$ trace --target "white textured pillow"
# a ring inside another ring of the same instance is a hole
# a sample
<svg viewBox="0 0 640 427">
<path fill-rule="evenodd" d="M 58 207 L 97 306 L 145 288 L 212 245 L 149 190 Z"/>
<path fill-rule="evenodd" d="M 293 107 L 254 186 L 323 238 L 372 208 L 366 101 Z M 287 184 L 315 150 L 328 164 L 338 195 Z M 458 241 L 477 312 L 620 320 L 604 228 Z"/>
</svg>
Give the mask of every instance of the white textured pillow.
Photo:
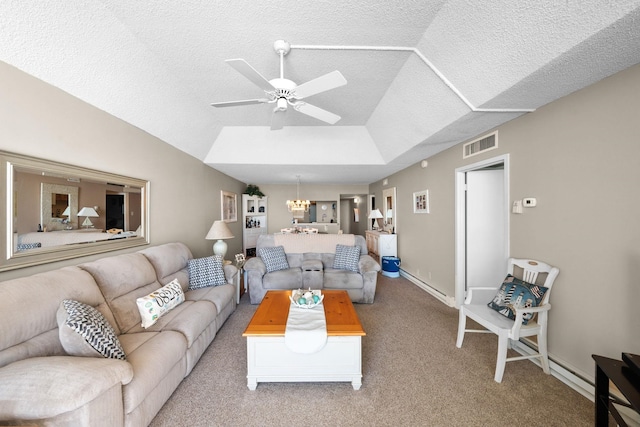
<svg viewBox="0 0 640 427">
<path fill-rule="evenodd" d="M 193 259 L 188 260 L 189 284 L 189 290 L 212 286 L 218 286 L 226 284 L 226 280 L 223 269 L 222 256 L 218 255 L 201 258 Z"/>
<path fill-rule="evenodd" d="M 178 279 L 174 279 L 173 281 L 146 296 L 138 298 L 136 301 L 142 321 L 141 325 L 144 329 L 152 326 L 157 320 L 172 309 L 180 304 L 185 300 L 183 291 Z"/>
<path fill-rule="evenodd" d="M 359 270 L 360 246 L 349 246 L 338 244 L 336 248 L 333 267 L 335 269 L 349 270 L 351 271 L 358 272 Z"/>
<path fill-rule="evenodd" d="M 268 273 L 270 272 L 282 270 L 289 269 L 289 265 L 287 260 L 285 251 L 283 246 L 278 246 L 274 247 L 268 247 L 260 248 L 258 254 L 263 261 L 265 265 Z"/>
<path fill-rule="evenodd" d="M 62 346 L 68 354 L 75 356 L 97 357 L 101 356 L 106 358 L 125 359 L 125 354 L 114 330 L 101 313 L 94 308 L 84 303 L 73 300 L 63 300 L 60 305 L 56 316 L 59 330 L 59 336 Z"/>
</svg>

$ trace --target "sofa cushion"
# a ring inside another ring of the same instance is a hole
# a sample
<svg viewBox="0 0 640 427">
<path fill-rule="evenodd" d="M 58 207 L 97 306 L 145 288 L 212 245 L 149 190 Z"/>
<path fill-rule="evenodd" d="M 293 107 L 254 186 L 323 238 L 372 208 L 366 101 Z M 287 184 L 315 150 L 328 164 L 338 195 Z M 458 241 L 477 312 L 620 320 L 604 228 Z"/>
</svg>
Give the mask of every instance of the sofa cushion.
<svg viewBox="0 0 640 427">
<path fill-rule="evenodd" d="M 182 288 L 178 281 L 174 280 L 168 284 L 154 291 L 148 295 L 135 299 L 142 321 L 141 327 L 147 328 L 153 325 L 159 318 L 167 313 L 172 309 L 180 304 L 185 300 Z"/>
<path fill-rule="evenodd" d="M 236 290 L 236 285 L 227 284 L 222 286 L 203 288 L 187 291 L 184 298 L 188 301 L 208 301 L 214 304 L 218 313 L 221 313 L 228 304 L 230 300 L 235 300 Z"/>
<path fill-rule="evenodd" d="M 80 265 L 81 268 L 89 272 L 94 278 L 112 311 L 121 335 L 140 325 L 140 315 L 136 303 L 136 299 L 149 294 L 162 286 L 157 279 L 156 273 L 152 265 L 142 253 L 129 253 L 110 257 L 102 258 L 98 260 Z"/>
<path fill-rule="evenodd" d="M 324 270 L 323 283 L 323 287 L 327 289 L 342 289 L 346 290 L 353 289 L 362 289 L 364 284 L 363 276 L 359 273 L 346 270 L 333 269 L 329 268 Z"/>
<path fill-rule="evenodd" d="M 276 271 L 271 273 L 267 273 L 263 278 L 263 289 L 296 289 L 302 287 L 302 270 L 299 268 L 291 268 L 289 269 Z"/>
<path fill-rule="evenodd" d="M 192 259 L 188 261 L 189 280 L 189 290 L 212 286 L 219 286 L 226 283 L 222 261 L 222 256 L 218 255 L 211 256 L 202 258 Z"/>
<path fill-rule="evenodd" d="M 336 245 L 335 256 L 333 266 L 334 269 L 348 270 L 358 272 L 358 264 L 360 257 L 360 246 L 348 246 L 339 244 Z"/>
<path fill-rule="evenodd" d="M 151 395 L 171 374 L 176 368 L 180 373 L 180 380 L 186 375 L 186 363 L 187 342 L 183 334 L 173 331 L 164 331 L 160 332 L 149 332 L 129 333 L 121 336 L 121 342 L 127 354 L 127 360 L 132 366 L 135 374 L 130 383 L 123 387 L 123 397 L 125 414 L 131 413 Z"/>
<path fill-rule="evenodd" d="M 177 277 L 183 285 L 183 291 L 187 290 L 188 275 L 187 264 L 188 260 L 193 258 L 189 249 L 184 243 L 177 242 L 150 247 L 140 251 L 149 261 L 153 266 L 156 272 L 158 280 L 163 285 L 169 283 Z"/>
<path fill-rule="evenodd" d="M 76 356 L 103 357 L 107 358 L 122 359 L 126 358 L 124 351 L 112 327 L 100 312 L 88 305 L 74 300 L 62 300 L 57 315 L 60 340 L 66 352 L 71 355 Z"/>
<path fill-rule="evenodd" d="M 510 319 L 515 320 L 516 315 L 515 308 L 534 307 L 539 306 L 545 294 L 548 290 L 547 287 L 530 284 L 509 274 L 508 274 L 499 289 L 496 295 L 492 301 L 488 303 L 489 307 L 506 317 Z M 522 323 L 526 325 L 533 317 L 536 313 L 528 313 L 523 316 Z"/>
<path fill-rule="evenodd" d="M 263 261 L 266 267 L 268 273 L 288 269 L 289 265 L 287 259 L 283 246 L 276 246 L 274 247 L 270 247 L 260 248 L 258 254 Z"/>
</svg>

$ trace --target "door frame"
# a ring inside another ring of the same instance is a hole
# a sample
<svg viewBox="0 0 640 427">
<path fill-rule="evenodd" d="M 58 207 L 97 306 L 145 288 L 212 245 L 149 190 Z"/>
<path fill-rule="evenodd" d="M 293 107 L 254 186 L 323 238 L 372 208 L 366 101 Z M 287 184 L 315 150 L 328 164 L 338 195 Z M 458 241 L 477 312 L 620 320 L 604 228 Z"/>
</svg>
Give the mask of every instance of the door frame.
<svg viewBox="0 0 640 427">
<path fill-rule="evenodd" d="M 509 196 L 510 192 L 509 185 L 509 154 L 498 156 L 455 169 L 455 304 L 458 309 L 463 303 L 465 298 L 466 256 L 466 203 L 465 192 L 466 188 L 465 177 L 466 173 L 502 163 L 504 164 L 504 196 L 506 217 L 505 224 L 505 252 L 509 257 L 510 251 L 510 208 Z"/>
</svg>

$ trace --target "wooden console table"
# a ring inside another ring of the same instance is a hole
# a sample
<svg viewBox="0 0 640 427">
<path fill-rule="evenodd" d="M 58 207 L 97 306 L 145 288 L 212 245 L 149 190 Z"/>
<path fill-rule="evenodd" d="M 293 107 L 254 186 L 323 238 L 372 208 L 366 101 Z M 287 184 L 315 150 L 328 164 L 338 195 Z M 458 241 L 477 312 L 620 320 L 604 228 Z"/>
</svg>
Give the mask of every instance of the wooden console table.
<svg viewBox="0 0 640 427">
<path fill-rule="evenodd" d="M 635 412 L 640 414 L 640 380 L 632 375 L 633 374 L 623 361 L 596 355 L 591 355 L 596 362 L 595 395 L 595 425 L 599 427 L 604 426 L 608 426 L 608 414 L 610 413 L 619 425 L 624 427 L 628 425 L 614 405 L 614 403 L 632 408 Z M 610 396 L 609 389 L 609 380 L 615 385 L 629 402 L 628 404 Z"/>
</svg>

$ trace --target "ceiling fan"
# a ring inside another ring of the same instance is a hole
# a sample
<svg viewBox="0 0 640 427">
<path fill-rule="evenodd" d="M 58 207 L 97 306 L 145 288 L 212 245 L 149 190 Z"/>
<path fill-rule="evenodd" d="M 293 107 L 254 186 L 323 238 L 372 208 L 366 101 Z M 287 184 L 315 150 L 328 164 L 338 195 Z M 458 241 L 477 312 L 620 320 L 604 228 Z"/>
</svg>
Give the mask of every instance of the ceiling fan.
<svg viewBox="0 0 640 427">
<path fill-rule="evenodd" d="M 316 94 L 336 88 L 347 84 L 346 78 L 337 70 L 302 84 L 298 85 L 292 81 L 284 78 L 284 56 L 289 53 L 291 48 L 289 43 L 283 40 L 279 40 L 274 43 L 274 49 L 280 57 L 280 77 L 269 81 L 243 59 L 230 59 L 225 61 L 252 82 L 264 90 L 266 98 L 251 99 L 245 100 L 211 103 L 215 107 L 225 107 L 258 104 L 264 103 L 275 104 L 271 121 L 271 130 L 282 129 L 285 115 L 289 104 L 295 110 L 330 124 L 335 124 L 341 117 L 328 111 L 307 103 L 301 100 Z"/>
</svg>

